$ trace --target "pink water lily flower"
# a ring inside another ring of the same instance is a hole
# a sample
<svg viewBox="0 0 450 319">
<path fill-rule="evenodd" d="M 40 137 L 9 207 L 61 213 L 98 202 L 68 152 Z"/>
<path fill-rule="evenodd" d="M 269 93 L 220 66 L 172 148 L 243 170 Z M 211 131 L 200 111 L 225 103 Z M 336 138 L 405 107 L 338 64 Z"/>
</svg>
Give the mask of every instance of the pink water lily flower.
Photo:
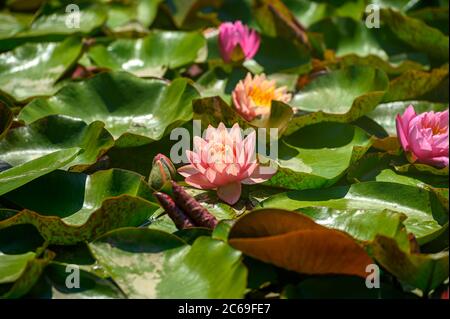
<svg viewBox="0 0 450 319">
<path fill-rule="evenodd" d="M 448 109 L 443 112 L 428 112 L 417 115 L 412 104 L 405 111 L 403 115 L 397 115 L 396 120 L 397 134 L 404 150 L 408 155 L 409 161 L 433 165 L 439 167 L 445 167 L 449 165 L 449 114 Z"/>
<path fill-rule="evenodd" d="M 194 151 L 187 151 L 186 154 L 190 164 L 179 168 L 178 171 L 185 179 L 186 183 L 194 187 L 201 189 L 217 189 L 217 193 L 219 198 L 231 205 L 235 204 L 239 200 L 241 193 L 241 184 L 252 184 L 264 182 L 268 179 L 275 173 L 276 169 L 262 166 L 258 162 L 256 158 L 256 135 L 255 131 L 251 132 L 244 140 L 239 125 L 235 124 L 230 131 L 221 122 L 217 129 L 210 126 L 206 129 L 205 139 L 198 136 L 194 137 Z"/>
<path fill-rule="evenodd" d="M 272 101 L 276 100 L 281 102 L 288 103 L 292 98 L 291 94 L 287 93 L 287 89 L 285 86 L 277 88 L 275 80 L 268 80 L 264 74 L 252 76 L 250 73 L 247 73 L 246 78 L 238 83 L 232 93 L 233 104 L 240 115 L 248 121 L 252 121 L 256 116 L 266 116 L 270 114 Z"/>
<path fill-rule="evenodd" d="M 219 28 L 219 47 L 221 55 L 224 61 L 228 63 L 241 61 L 253 58 L 256 54 L 260 45 L 260 36 L 256 31 L 249 28 L 240 21 L 233 22 L 226 22 L 221 24 Z"/>
</svg>

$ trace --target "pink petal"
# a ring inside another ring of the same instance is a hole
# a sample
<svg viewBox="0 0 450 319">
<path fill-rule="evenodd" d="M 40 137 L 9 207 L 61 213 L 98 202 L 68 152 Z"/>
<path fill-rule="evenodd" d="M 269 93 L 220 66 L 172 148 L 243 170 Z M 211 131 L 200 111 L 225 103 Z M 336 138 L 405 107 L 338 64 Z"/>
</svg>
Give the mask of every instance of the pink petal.
<svg viewBox="0 0 450 319">
<path fill-rule="evenodd" d="M 178 170 L 177 169 L 178 173 L 184 177 L 188 177 L 195 174 L 199 173 L 199 171 L 192 165 L 187 165 L 180 167 Z"/>
<path fill-rule="evenodd" d="M 442 156 L 440 157 L 435 157 L 430 159 L 425 162 L 426 163 L 439 167 L 441 167 L 441 168 L 449 166 L 449 157 L 447 156 Z"/>
<path fill-rule="evenodd" d="M 223 186 L 221 186 L 217 189 L 217 193 L 218 197 L 227 203 L 231 205 L 233 205 L 239 200 L 241 193 L 241 184 L 238 182 L 234 182 Z"/>
<path fill-rule="evenodd" d="M 212 189 L 216 187 L 215 185 L 209 182 L 203 174 L 198 173 L 198 174 L 191 175 L 187 177 L 186 176 L 185 182 L 190 185 L 196 188 L 203 189 Z"/>
<path fill-rule="evenodd" d="M 407 138 L 407 129 L 404 128 L 402 120 L 400 115 L 397 115 L 396 119 L 396 123 L 397 135 L 404 150 L 407 151 L 409 150 L 409 144 Z"/>
</svg>

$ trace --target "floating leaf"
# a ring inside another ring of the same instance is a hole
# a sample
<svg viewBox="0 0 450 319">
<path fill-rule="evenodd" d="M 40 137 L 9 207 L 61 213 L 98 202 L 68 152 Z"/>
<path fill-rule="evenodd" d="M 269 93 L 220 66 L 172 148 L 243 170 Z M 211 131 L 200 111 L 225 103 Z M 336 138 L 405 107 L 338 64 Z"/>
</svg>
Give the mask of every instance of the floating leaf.
<svg viewBox="0 0 450 319">
<path fill-rule="evenodd" d="M 417 19 L 409 17 L 395 10 L 389 9 L 382 9 L 380 13 L 381 18 L 390 28 L 397 37 L 415 49 L 419 51 L 427 53 L 430 56 L 441 61 L 449 61 L 449 38 L 443 34 L 440 30 L 431 27 Z"/>
<path fill-rule="evenodd" d="M 27 105 L 19 115 L 19 119 L 29 123 L 46 116 L 53 114 L 59 114 L 81 119 L 89 124 L 95 121 L 101 121 L 105 123 L 105 127 L 118 141 L 122 146 L 141 145 L 152 141 L 161 139 L 168 128 L 176 126 L 192 118 L 191 101 L 198 96 L 197 91 L 183 79 L 176 79 L 170 85 L 161 80 L 153 79 L 147 80 L 138 78 L 124 72 L 116 73 L 101 73 L 93 78 L 80 83 L 70 84 L 64 87 L 53 97 L 46 99 L 36 99 Z M 79 105 L 90 105 L 89 109 L 81 109 Z"/>
<path fill-rule="evenodd" d="M 419 100 L 425 97 L 431 96 L 432 99 L 425 99 L 428 100 L 438 102 L 448 102 L 448 92 L 440 94 L 431 94 L 437 89 L 444 84 L 445 88 L 448 86 L 448 75 L 449 71 L 448 66 L 442 68 L 434 69 L 430 72 L 427 72 L 415 70 L 409 70 L 390 81 L 389 89 L 383 99 L 383 103 L 410 100 Z"/>
<path fill-rule="evenodd" d="M 368 264 L 373 263 L 362 247 L 357 244 L 350 236 L 343 232 L 327 228 L 315 223 L 312 219 L 297 213 L 276 209 L 265 209 L 252 212 L 239 219 L 233 226 L 229 235 L 229 242 L 231 246 L 256 259 L 290 270 L 307 274 L 344 274 L 365 277 L 367 274 L 365 270 Z"/>
<path fill-rule="evenodd" d="M 51 172 L 67 165 L 75 159 L 81 150 L 78 148 L 69 148 L 54 152 L 53 152 L 25 163 L 0 172 L 0 196 L 28 183 L 33 180 Z"/>
<path fill-rule="evenodd" d="M 266 184 L 281 187 L 293 189 L 319 188 L 333 185 L 345 172 L 350 165 L 364 154 L 369 148 L 372 142 L 368 135 L 362 130 L 358 128 L 347 124 L 327 122 L 311 125 L 303 128 L 280 141 L 277 163 L 279 167 L 276 175 L 271 178 Z"/>
<path fill-rule="evenodd" d="M 112 29 L 113 32 L 122 32 L 127 31 L 131 28 L 133 30 L 132 26 L 136 21 L 140 23 L 140 28 L 149 27 L 154 20 L 158 11 L 158 7 L 162 0 L 136 0 L 129 3 L 112 2 L 108 4 L 108 19 L 106 24 L 108 28 Z"/>
<path fill-rule="evenodd" d="M 449 268 L 449 256 L 448 251 L 434 254 L 421 254 L 407 253 L 399 249 L 396 244 L 392 239 L 382 236 L 378 236 L 372 245 L 373 253 L 375 258 L 383 267 L 396 276 L 399 280 L 423 291 L 427 295 L 430 291 L 438 286 L 448 278 Z"/>
<path fill-rule="evenodd" d="M 241 254 L 223 242 L 206 237 L 198 237 L 191 247 L 175 236 L 158 230 L 124 228 L 104 235 L 89 245 L 94 256 L 126 294 L 129 298 L 242 298 L 246 284 L 247 270 L 241 262 Z"/>
<path fill-rule="evenodd" d="M 38 280 L 44 269 L 54 256 L 54 254 L 50 252 L 45 254 L 43 258 L 38 258 L 35 253 L 31 252 L 19 255 L 6 255 L 0 254 L 0 284 L 12 283 L 7 292 L 2 295 L 3 298 L 13 299 L 22 297 L 24 295 L 29 291 Z"/>
<path fill-rule="evenodd" d="M 89 176 L 78 173 L 71 173 L 59 171 L 45 176 L 6 195 L 7 199 L 26 209 L 11 217 L 0 221 L 0 229 L 22 224 L 31 224 L 36 227 L 44 239 L 53 244 L 67 245 L 90 240 L 110 230 L 121 227 L 142 225 L 160 206 L 148 201 L 151 197 L 151 192 L 143 178 L 136 174 L 120 170 L 101 171 Z"/>
<path fill-rule="evenodd" d="M 146 38 L 135 39 L 119 39 L 106 46 L 99 44 L 90 48 L 89 55 L 96 65 L 114 70 L 124 70 L 132 73 L 138 76 L 145 77 L 155 76 L 160 77 L 164 75 L 167 69 L 175 69 L 196 61 L 202 58 L 201 54 L 206 44 L 204 37 L 199 32 L 163 31 L 158 31 L 150 33 Z"/>
<path fill-rule="evenodd" d="M 431 241 L 443 231 L 443 225 L 448 222 L 448 215 L 445 210 L 435 197 L 432 192 L 417 187 L 386 182 L 365 182 L 363 183 L 325 189 L 296 191 L 292 191 L 275 195 L 262 202 L 261 206 L 267 208 L 272 208 L 281 207 L 291 210 L 299 210 L 305 207 L 317 206 L 326 207 L 343 210 L 351 209 L 366 210 L 376 210 L 380 211 L 386 209 L 404 214 L 408 217 L 403 223 L 406 227 L 407 231 L 413 233 L 420 244 Z"/>
<path fill-rule="evenodd" d="M 84 150 L 75 160 L 70 163 L 71 170 L 81 171 L 95 163 L 100 156 L 113 146 L 114 142 L 112 137 L 104 128 L 104 123 L 96 121 L 87 126 L 83 121 L 62 116 L 54 115 L 36 121 L 27 126 L 19 127 L 11 130 L 4 140 L 0 142 L 0 160 L 1 160 L 13 166 L 21 165 L 38 158 L 53 152 L 69 148 L 78 147 Z"/>
<path fill-rule="evenodd" d="M 59 43 L 55 42 L 43 43 L 27 43 L 11 51 L 0 54 L 0 90 L 18 100 L 22 101 L 35 96 L 40 96 L 53 94 L 56 90 L 54 84 L 76 60 L 81 53 L 82 46 L 80 39 L 73 37 L 65 40 Z"/>
<path fill-rule="evenodd" d="M 309 43 L 305 28 L 299 23 L 296 18 L 284 4 L 281 0 L 255 0 L 253 8 L 255 16 L 257 21 L 264 33 L 273 37 L 281 36 L 298 43 L 306 45 Z"/>
<path fill-rule="evenodd" d="M 373 110 L 379 103 L 383 97 L 388 86 L 388 79 L 384 72 L 369 67 L 359 66 L 355 66 L 335 71 L 319 77 L 304 88 L 300 93 L 296 94 L 290 104 L 292 106 L 298 108 L 299 111 L 289 124 L 286 134 L 290 134 L 302 127 L 323 121 L 350 122 Z"/>
<path fill-rule="evenodd" d="M 50 299 L 111 299 L 126 298 L 120 290 L 112 281 L 98 277 L 94 274 L 79 268 L 79 287 L 67 287 L 66 281 L 71 273 L 66 270 L 74 271 L 78 265 L 70 265 L 74 268 L 71 268 L 61 264 L 54 262 L 47 266 L 39 281 L 26 296 L 27 298 Z"/>
<path fill-rule="evenodd" d="M 419 172 L 430 173 L 434 175 L 444 176 L 448 176 L 449 174 L 449 167 L 447 166 L 443 168 L 437 168 L 429 165 L 417 163 L 412 163 L 414 164 L 407 164 L 399 166 L 395 166 L 395 169 L 399 172 L 403 173 L 408 172 Z"/>
<path fill-rule="evenodd" d="M 301 209 L 302 213 L 310 217 L 319 224 L 328 227 L 344 231 L 356 239 L 365 242 L 370 242 L 374 240 L 377 235 L 383 235 L 396 240 L 400 248 L 408 252 L 410 248 L 409 240 L 403 222 L 407 217 L 400 213 L 384 209 L 376 210 L 354 209 L 336 209 L 329 207 L 306 207 Z"/>
</svg>

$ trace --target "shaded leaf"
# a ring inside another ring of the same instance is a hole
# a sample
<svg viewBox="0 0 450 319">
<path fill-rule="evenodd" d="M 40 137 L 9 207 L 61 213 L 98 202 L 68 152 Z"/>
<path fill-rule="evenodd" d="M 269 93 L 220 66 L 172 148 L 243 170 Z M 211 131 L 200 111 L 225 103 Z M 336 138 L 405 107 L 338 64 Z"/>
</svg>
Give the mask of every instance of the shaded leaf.
<svg viewBox="0 0 450 319">
<path fill-rule="evenodd" d="M 34 253 L 30 252 L 22 255 L 0 255 L 0 283 L 12 283 L 7 292 L 2 295 L 3 298 L 13 299 L 20 298 L 28 292 L 38 280 L 44 269 L 54 256 L 53 252 L 47 252 L 42 258 L 38 258 Z"/>
<path fill-rule="evenodd" d="M 399 249 L 396 244 L 392 239 L 378 235 L 372 246 L 374 256 L 377 261 L 390 272 L 396 276 L 399 280 L 416 288 L 420 289 L 427 295 L 430 291 L 438 286 L 448 278 L 449 268 L 449 258 L 448 251 L 434 254 L 421 254 L 407 253 Z"/>
<path fill-rule="evenodd" d="M 51 244 L 67 245 L 90 240 L 110 230 L 121 227 L 141 225 L 159 208 L 157 204 L 148 201 L 151 197 L 151 192 L 143 178 L 136 174 L 120 170 L 100 171 L 87 177 L 83 174 L 76 173 L 58 172 L 45 176 L 6 195 L 7 199 L 24 208 L 24 210 L 9 218 L 0 221 L 0 229 L 22 224 L 31 224 L 36 227 L 44 239 Z"/>
<path fill-rule="evenodd" d="M 400 39 L 415 49 L 419 51 L 427 53 L 430 56 L 441 61 L 448 61 L 449 57 L 449 38 L 443 34 L 440 30 L 431 27 L 420 20 L 409 17 L 393 9 L 382 9 L 380 13 L 383 22 L 387 23 L 394 34 Z"/>
<path fill-rule="evenodd" d="M 443 84 L 446 88 L 448 85 L 448 66 L 445 67 L 431 70 L 431 72 L 427 72 L 415 70 L 409 70 L 390 81 L 389 89 L 383 99 L 383 103 L 410 100 L 419 100 L 430 95 L 431 95 L 431 99 L 425 99 L 427 100 L 437 102 L 448 102 L 448 92 L 444 94 L 431 94 Z"/>
<path fill-rule="evenodd" d="M 54 152 L 53 152 L 25 163 L 0 172 L 0 196 L 28 183 L 33 180 L 60 168 L 68 164 L 74 160 L 80 152 L 80 148 L 69 148 Z"/>
</svg>

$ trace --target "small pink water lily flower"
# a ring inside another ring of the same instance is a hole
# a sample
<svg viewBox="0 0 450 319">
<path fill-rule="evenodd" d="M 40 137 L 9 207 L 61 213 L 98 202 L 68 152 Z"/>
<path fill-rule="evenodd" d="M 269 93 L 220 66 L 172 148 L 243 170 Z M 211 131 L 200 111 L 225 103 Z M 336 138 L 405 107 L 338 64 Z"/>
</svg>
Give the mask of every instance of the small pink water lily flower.
<svg viewBox="0 0 450 319">
<path fill-rule="evenodd" d="M 281 102 L 288 103 L 292 98 L 291 94 L 287 93 L 287 89 L 285 86 L 277 88 L 275 80 L 268 80 L 264 74 L 252 76 L 250 73 L 247 73 L 246 78 L 238 83 L 232 93 L 233 102 L 236 109 L 245 120 L 251 121 L 258 116 L 264 117 L 270 114 L 271 106 L 272 101 L 276 100 Z"/>
<path fill-rule="evenodd" d="M 412 104 L 405 111 L 403 115 L 397 115 L 396 120 L 397 134 L 404 150 L 408 155 L 409 161 L 427 164 L 439 167 L 445 167 L 449 165 L 449 114 L 448 109 L 443 112 L 428 112 L 417 115 Z"/>
<path fill-rule="evenodd" d="M 201 189 L 217 189 L 217 193 L 219 198 L 231 205 L 235 204 L 239 200 L 241 193 L 241 183 L 246 184 L 252 184 L 264 182 L 268 179 L 276 172 L 275 168 L 261 166 L 256 159 L 256 135 L 255 130 L 243 139 L 240 126 L 236 123 L 229 132 L 224 124 L 220 123 L 217 129 L 209 126 L 205 134 L 205 139 L 198 136 L 194 137 L 194 151 L 187 151 L 186 154 L 190 164 L 179 168 L 178 171 L 185 179 L 186 183 L 194 187 Z"/>
<path fill-rule="evenodd" d="M 240 21 L 233 22 L 226 22 L 221 24 L 219 28 L 219 47 L 222 58 L 226 63 L 242 61 L 244 60 L 253 58 L 256 54 L 260 45 L 260 36 L 256 31 L 249 28 Z"/>
</svg>

